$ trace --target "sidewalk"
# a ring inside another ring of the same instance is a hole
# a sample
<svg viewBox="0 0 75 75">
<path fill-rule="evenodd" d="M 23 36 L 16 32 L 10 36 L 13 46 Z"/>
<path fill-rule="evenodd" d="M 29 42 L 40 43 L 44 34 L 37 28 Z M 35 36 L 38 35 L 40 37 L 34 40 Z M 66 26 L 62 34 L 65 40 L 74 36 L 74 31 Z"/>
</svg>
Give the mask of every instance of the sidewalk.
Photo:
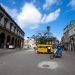
<svg viewBox="0 0 75 75">
<path fill-rule="evenodd" d="M 16 48 L 14 49 L 0 49 L 0 56 L 6 55 L 12 53 L 19 51 L 20 51 L 24 50 L 20 48 Z"/>
<path fill-rule="evenodd" d="M 75 57 L 75 52 L 73 51 L 63 51 L 65 52 L 70 55 L 70 56 Z"/>
</svg>

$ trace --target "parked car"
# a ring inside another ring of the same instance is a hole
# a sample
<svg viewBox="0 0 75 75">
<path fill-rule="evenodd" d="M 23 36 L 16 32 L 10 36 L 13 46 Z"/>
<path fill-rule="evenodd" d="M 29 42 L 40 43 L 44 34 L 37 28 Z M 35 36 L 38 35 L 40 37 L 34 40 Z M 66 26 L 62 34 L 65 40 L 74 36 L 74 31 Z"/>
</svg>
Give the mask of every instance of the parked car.
<svg viewBox="0 0 75 75">
<path fill-rule="evenodd" d="M 14 49 L 16 47 L 13 45 L 9 45 L 9 49 Z"/>
</svg>

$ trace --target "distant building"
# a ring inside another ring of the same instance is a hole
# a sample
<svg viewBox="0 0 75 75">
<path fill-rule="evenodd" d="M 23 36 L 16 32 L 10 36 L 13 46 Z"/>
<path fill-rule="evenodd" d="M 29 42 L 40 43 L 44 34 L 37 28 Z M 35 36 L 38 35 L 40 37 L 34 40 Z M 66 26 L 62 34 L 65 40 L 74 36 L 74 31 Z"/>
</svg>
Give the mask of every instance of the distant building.
<svg viewBox="0 0 75 75">
<path fill-rule="evenodd" d="M 34 39 L 33 39 L 27 38 L 29 39 L 25 39 L 24 42 L 24 46 L 28 46 L 27 45 L 31 47 L 32 48 L 36 47 L 36 44 Z"/>
<path fill-rule="evenodd" d="M 75 20 L 72 20 L 64 29 L 64 34 L 62 38 L 62 43 L 65 47 L 65 48 L 69 50 L 73 50 L 74 52 L 75 48 Z"/>
<path fill-rule="evenodd" d="M 24 42 L 24 32 L 16 23 L 9 15 L 1 5 L 0 6 L 0 48 L 8 48 L 10 44 L 11 45 L 14 45 L 16 47 L 22 47 Z M 13 12 L 12 16 L 14 14 Z"/>
</svg>

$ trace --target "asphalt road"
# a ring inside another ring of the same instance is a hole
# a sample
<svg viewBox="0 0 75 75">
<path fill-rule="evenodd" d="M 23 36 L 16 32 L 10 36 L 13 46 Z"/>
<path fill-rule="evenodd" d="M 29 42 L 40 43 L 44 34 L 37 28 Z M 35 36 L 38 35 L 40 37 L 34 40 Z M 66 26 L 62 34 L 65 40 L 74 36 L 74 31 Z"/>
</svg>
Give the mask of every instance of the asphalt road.
<svg viewBox="0 0 75 75">
<path fill-rule="evenodd" d="M 48 54 L 38 54 L 33 50 L 24 50 L 16 52 L 3 56 L 4 57 L 0 57 L 0 75 L 75 75 L 75 54 L 64 52 L 63 51 L 63 56 L 62 58 L 58 58 L 50 59 L 50 55 Z"/>
</svg>

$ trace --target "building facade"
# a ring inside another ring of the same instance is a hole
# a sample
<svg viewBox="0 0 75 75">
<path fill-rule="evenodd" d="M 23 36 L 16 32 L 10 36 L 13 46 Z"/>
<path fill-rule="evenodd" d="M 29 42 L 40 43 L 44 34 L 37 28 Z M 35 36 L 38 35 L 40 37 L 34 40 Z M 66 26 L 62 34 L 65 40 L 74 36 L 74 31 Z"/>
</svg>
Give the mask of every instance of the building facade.
<svg viewBox="0 0 75 75">
<path fill-rule="evenodd" d="M 68 24 L 70 25 L 67 25 L 64 29 L 64 34 L 62 39 L 62 43 L 65 47 L 67 50 L 75 51 L 75 20 L 73 20 Z"/>
<path fill-rule="evenodd" d="M 32 48 L 35 48 L 36 47 L 36 43 L 34 39 L 30 38 L 26 38 L 24 41 L 24 46 L 25 46 L 29 45 L 31 49 Z"/>
<path fill-rule="evenodd" d="M 16 23 L 8 14 L 2 6 L 0 4 L 0 48 L 8 48 L 10 44 L 11 45 L 14 45 L 16 47 L 22 47 L 23 46 L 24 38 L 24 32 L 23 31 Z"/>
</svg>

